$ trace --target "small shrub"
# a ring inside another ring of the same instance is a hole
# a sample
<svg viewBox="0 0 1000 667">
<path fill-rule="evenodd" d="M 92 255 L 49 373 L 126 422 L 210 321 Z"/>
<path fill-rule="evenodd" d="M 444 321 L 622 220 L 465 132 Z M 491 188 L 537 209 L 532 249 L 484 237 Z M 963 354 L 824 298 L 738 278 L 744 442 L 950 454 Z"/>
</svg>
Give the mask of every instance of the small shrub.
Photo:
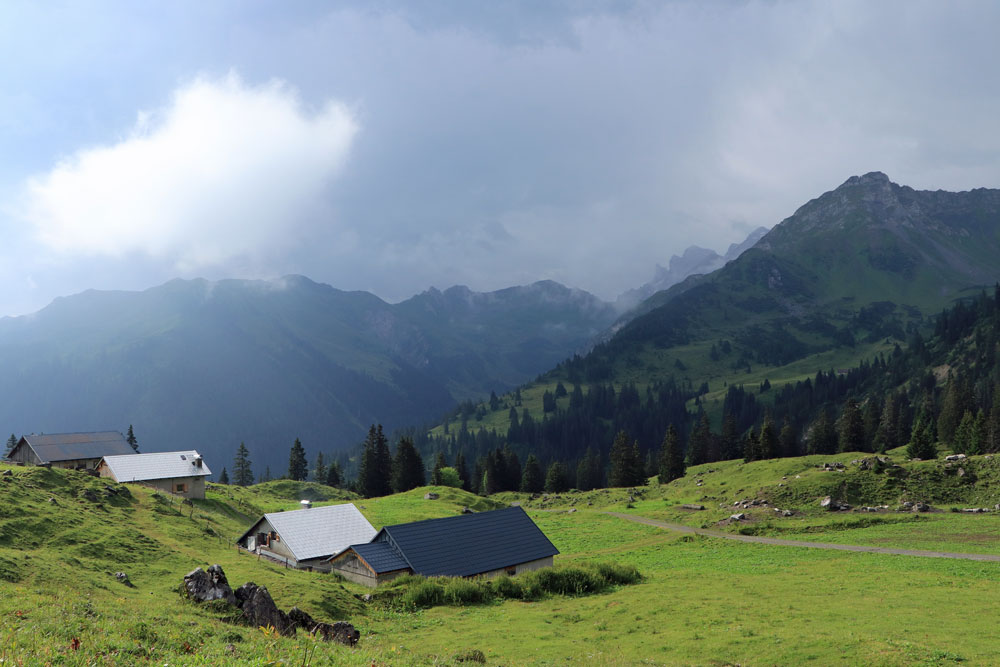
<svg viewBox="0 0 1000 667">
<path fill-rule="evenodd" d="M 409 606 L 428 608 L 443 604 L 445 599 L 444 588 L 437 581 L 423 580 L 409 588 L 402 598 L 404 603 Z"/>
<path fill-rule="evenodd" d="M 601 562 L 603 563 L 597 563 L 592 566 L 600 577 L 609 585 L 629 585 L 637 583 L 643 579 L 638 569 L 633 566 Z"/>
<path fill-rule="evenodd" d="M 444 597 L 447 604 L 459 606 L 474 604 L 479 604 L 487 600 L 489 596 L 486 586 L 477 582 L 459 578 L 455 578 L 447 581 L 444 586 Z"/>
<path fill-rule="evenodd" d="M 492 582 L 496 595 L 502 599 L 523 599 L 523 591 L 520 582 L 506 575 L 502 575 Z"/>
</svg>

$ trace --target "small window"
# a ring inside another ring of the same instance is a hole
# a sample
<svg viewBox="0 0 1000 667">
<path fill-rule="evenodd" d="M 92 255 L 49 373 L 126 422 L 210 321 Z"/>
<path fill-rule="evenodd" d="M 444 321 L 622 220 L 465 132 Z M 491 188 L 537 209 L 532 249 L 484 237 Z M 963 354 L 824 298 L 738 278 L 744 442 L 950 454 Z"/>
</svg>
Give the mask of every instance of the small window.
<svg viewBox="0 0 1000 667">
<path fill-rule="evenodd" d="M 180 455 L 180 457 L 182 460 L 186 460 L 186 455 L 182 455 L 184 454 Z"/>
<path fill-rule="evenodd" d="M 516 567 L 508 567 L 506 568 L 505 569 L 505 573 L 508 575 L 512 576 L 516 574 Z"/>
<path fill-rule="evenodd" d="M 187 485 L 183 483 L 177 483 L 175 486 L 175 492 L 178 493 L 186 493 L 187 491 Z"/>
</svg>

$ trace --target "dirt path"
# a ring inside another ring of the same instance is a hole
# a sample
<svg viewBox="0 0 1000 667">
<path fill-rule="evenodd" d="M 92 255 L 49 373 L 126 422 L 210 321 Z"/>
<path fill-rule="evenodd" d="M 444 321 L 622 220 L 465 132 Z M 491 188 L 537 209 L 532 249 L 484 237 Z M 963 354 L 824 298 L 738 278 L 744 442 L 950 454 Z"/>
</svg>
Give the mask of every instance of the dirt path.
<svg viewBox="0 0 1000 667">
<path fill-rule="evenodd" d="M 856 545 L 812 542 L 735 534 L 715 530 L 695 528 L 679 524 L 665 522 L 634 515 L 615 512 L 603 512 L 609 515 L 643 524 L 679 532 L 752 543 L 846 551 L 902 555 L 924 557 L 958 559 L 980 561 L 993 561 L 1000 562 L 1000 555 L 961 553 L 902 549 Z"/>
</svg>

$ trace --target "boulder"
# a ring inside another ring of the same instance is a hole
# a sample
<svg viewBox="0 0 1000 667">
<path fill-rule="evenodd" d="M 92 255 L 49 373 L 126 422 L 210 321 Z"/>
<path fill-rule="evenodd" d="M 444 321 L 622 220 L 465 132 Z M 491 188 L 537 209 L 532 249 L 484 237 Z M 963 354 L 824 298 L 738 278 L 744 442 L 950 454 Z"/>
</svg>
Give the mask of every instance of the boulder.
<svg viewBox="0 0 1000 667">
<path fill-rule="evenodd" d="M 427 492 L 429 493 L 425 493 L 424 498 L 426 500 L 435 500 L 439 499 L 439 494 L 432 492 Z"/>
<path fill-rule="evenodd" d="M 746 515 L 743 513 L 737 513 L 730 516 L 730 520 L 735 521 L 741 521 L 746 519 Z"/>
<path fill-rule="evenodd" d="M 4 470 L 2 474 L 3 477 L 10 477 L 13 475 L 12 471 L 8 469 L 9 470 Z"/>
<path fill-rule="evenodd" d="M 826 496 L 820 501 L 820 505 L 830 511 L 845 511 L 850 509 L 850 505 L 846 502 L 834 499 L 830 496 Z"/>
<path fill-rule="evenodd" d="M 311 633 L 317 624 L 317 622 L 306 612 L 294 605 L 289 611 L 287 615 L 289 621 L 297 627 L 301 628 L 306 631 Z"/>
<path fill-rule="evenodd" d="M 290 621 L 289 616 L 280 610 L 274 602 L 266 588 L 251 582 L 247 582 L 235 591 L 236 600 L 243 613 L 243 621 L 252 627 L 272 627 L 284 636 L 295 636 L 296 625 Z"/>
<path fill-rule="evenodd" d="M 126 573 L 122 572 L 116 572 L 115 576 L 118 581 L 124 585 L 130 588 L 135 588 L 134 584 L 131 583 Z"/>
<path fill-rule="evenodd" d="M 921 502 L 917 502 L 912 505 L 911 511 L 916 512 L 929 512 L 932 508 L 928 504 Z"/>
<path fill-rule="evenodd" d="M 475 512 L 468 507 L 466 506 L 460 510 L 461 515 L 462 514 L 471 514 Z"/>
<path fill-rule="evenodd" d="M 354 646 L 358 641 L 360 637 L 360 633 L 351 623 L 340 621 L 332 624 L 323 622 L 317 623 L 311 632 L 326 641 L 334 641 L 349 646 Z"/>
<path fill-rule="evenodd" d="M 946 461 L 961 461 L 966 459 L 968 457 L 964 454 L 955 454 L 944 457 Z"/>
<path fill-rule="evenodd" d="M 213 600 L 223 600 L 237 606 L 237 600 L 220 565 L 214 564 L 209 567 L 207 572 L 199 567 L 184 576 L 184 586 L 189 598 L 199 602 L 205 602 Z"/>
<path fill-rule="evenodd" d="M 700 510 L 704 510 L 706 509 L 704 505 L 696 504 L 682 504 L 681 507 L 682 509 L 699 511 Z"/>
</svg>

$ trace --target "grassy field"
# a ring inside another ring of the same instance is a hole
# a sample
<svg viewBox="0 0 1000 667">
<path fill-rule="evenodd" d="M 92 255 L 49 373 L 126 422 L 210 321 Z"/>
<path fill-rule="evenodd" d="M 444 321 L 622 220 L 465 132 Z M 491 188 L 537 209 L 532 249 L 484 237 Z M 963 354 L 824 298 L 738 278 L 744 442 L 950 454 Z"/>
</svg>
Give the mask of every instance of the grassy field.
<svg viewBox="0 0 1000 667">
<path fill-rule="evenodd" d="M 638 567 L 644 581 L 596 595 L 413 610 L 380 607 L 359 599 L 369 590 L 324 574 L 288 570 L 237 552 L 230 543 L 261 512 L 295 508 L 307 493 L 318 503 L 342 502 L 351 495 L 319 485 L 277 481 L 244 489 L 211 485 L 208 500 L 187 504 L 139 486 L 120 487 L 74 472 L 15 467 L 0 483 L 0 659 L 3 664 L 156 665 L 417 665 L 470 664 L 459 659 L 480 650 L 490 665 L 625 664 L 989 664 L 1000 661 L 1000 647 L 991 639 L 1000 564 L 745 544 L 670 532 L 604 515 L 610 509 L 699 526 L 807 540 L 998 554 L 1000 514 L 827 513 L 819 508 L 818 497 L 832 490 L 875 495 L 937 492 L 927 500 L 947 511 L 947 499 L 987 501 L 996 485 L 994 460 L 978 457 L 964 464 L 971 481 L 954 488 L 943 462 L 906 463 L 905 488 L 886 489 L 885 481 L 851 466 L 849 454 L 823 459 L 845 461 L 847 472 L 822 472 L 813 457 L 753 463 L 725 462 L 692 469 L 687 477 L 667 485 L 535 497 L 511 493 L 487 499 L 438 487 L 439 500 L 424 500 L 426 488 L 378 499 L 354 500 L 375 526 L 454 514 L 464 505 L 480 511 L 520 501 L 560 551 L 559 565 L 618 562 Z M 354 649 L 317 642 L 302 633 L 293 639 L 230 623 L 217 611 L 185 601 L 176 590 L 186 571 L 220 562 L 234 587 L 248 580 L 267 586 L 281 609 L 298 605 L 320 620 L 350 620 L 363 632 Z M 725 525 L 733 502 L 753 497 L 794 509 L 794 517 L 778 518 L 770 507 L 748 510 L 751 520 Z M 136 588 L 115 581 L 116 571 L 126 571 Z M 704 512 L 679 509 L 686 501 L 704 504 Z"/>
</svg>

